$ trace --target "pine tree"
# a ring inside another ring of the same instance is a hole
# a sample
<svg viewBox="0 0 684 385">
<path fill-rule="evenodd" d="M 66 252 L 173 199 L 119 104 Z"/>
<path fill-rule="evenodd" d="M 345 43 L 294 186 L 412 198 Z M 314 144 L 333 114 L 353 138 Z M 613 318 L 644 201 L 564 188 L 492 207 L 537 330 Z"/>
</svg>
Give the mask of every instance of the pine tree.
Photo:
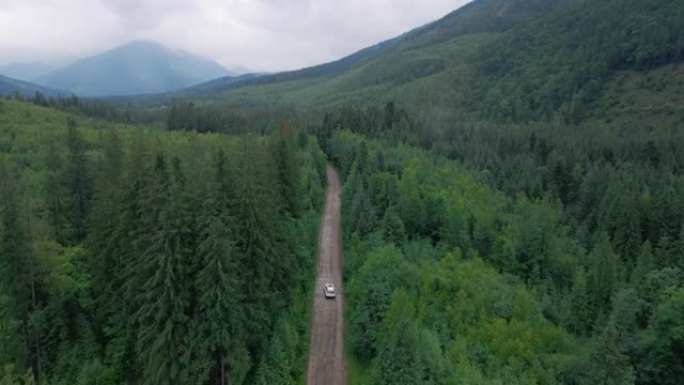
<svg viewBox="0 0 684 385">
<path fill-rule="evenodd" d="M 246 331 L 241 306 L 243 299 L 240 292 L 241 286 L 239 274 L 239 258 L 235 243 L 234 219 L 228 216 L 226 201 L 221 199 L 222 193 L 219 183 L 214 183 L 213 188 L 203 205 L 199 226 L 200 233 L 197 253 L 200 263 L 200 269 L 196 277 L 197 303 L 195 315 L 196 319 L 193 323 L 191 348 L 196 351 L 200 362 L 200 369 L 195 378 L 209 378 L 209 384 L 222 385 L 235 382 L 231 380 L 233 369 L 237 372 L 241 371 L 239 354 L 243 354 Z M 224 175 L 223 158 L 219 157 L 217 175 Z"/>
<path fill-rule="evenodd" d="M 390 206 L 386 212 L 382 222 L 383 235 L 387 241 L 391 242 L 400 247 L 406 240 L 406 235 L 404 226 L 403 222 L 393 206 Z"/>
<path fill-rule="evenodd" d="M 668 253 L 670 258 L 669 259 L 669 265 L 680 269 L 684 271 L 684 223 L 681 226 L 676 240 L 672 242 Z"/>
<path fill-rule="evenodd" d="M 359 235 L 364 236 L 372 232 L 375 228 L 377 219 L 376 212 L 369 195 L 365 188 L 363 179 L 359 177 L 356 180 L 356 185 L 351 187 L 353 190 L 351 201 L 348 207 L 348 211 L 347 220 L 345 224 L 351 231 L 357 231 Z"/>
<path fill-rule="evenodd" d="M 643 357 L 638 363 L 641 383 L 652 385 L 676 385 L 681 383 L 681 379 L 684 378 L 684 362 L 682 358 L 684 342 L 684 300 L 684 288 L 670 288 L 665 294 L 665 298 L 657 307 L 644 336 L 642 343 Z"/>
<path fill-rule="evenodd" d="M 36 381 L 41 382 L 43 373 L 41 362 L 41 352 L 35 327 L 31 321 L 31 315 L 38 307 L 38 291 L 39 283 L 37 278 L 38 268 L 31 246 L 29 236 L 21 219 L 15 181 L 0 163 L 0 298 L 10 305 L 7 315 L 3 318 L 10 320 L 8 335 L 17 338 L 5 348 L 11 349 L 10 354 L 20 370 L 31 368 L 38 376 Z"/>
<path fill-rule="evenodd" d="M 116 244 L 116 238 L 112 236 L 117 232 L 118 220 L 122 204 L 121 199 L 121 180 L 123 173 L 123 150 L 121 140 L 115 130 L 108 133 L 107 141 L 104 145 L 105 156 L 98 168 L 98 174 L 96 178 L 95 192 L 92 211 L 90 217 L 90 228 L 87 244 L 92 251 L 89 255 L 89 270 L 93 277 L 93 290 L 99 308 L 103 311 L 113 305 L 111 295 L 115 277 L 111 274 L 115 271 L 118 260 Z M 104 315 L 99 313 L 100 321 Z"/>
<path fill-rule="evenodd" d="M 570 330 L 580 335 L 588 335 L 592 329 L 593 325 L 592 324 L 593 318 L 592 309 L 587 288 L 587 280 L 586 275 L 583 269 L 579 269 L 575 274 L 570 296 L 571 306 L 572 311 L 570 319 L 568 320 Z"/>
<path fill-rule="evenodd" d="M 134 268 L 139 269 L 143 283 L 137 296 L 139 305 L 136 315 L 138 330 L 137 350 L 143 370 L 143 384 L 183 384 L 189 381 L 188 313 L 192 283 L 188 269 L 188 259 L 193 251 L 191 247 L 192 228 L 184 190 L 181 182 L 171 183 L 165 160 L 158 154 L 155 167 L 156 178 L 152 182 L 143 208 L 151 217 L 149 221 L 149 244 Z"/>
<path fill-rule="evenodd" d="M 269 184 L 264 149 L 245 138 L 239 171 L 236 176 L 236 187 L 235 215 L 238 225 L 238 231 L 236 235 L 236 245 L 241 256 L 239 271 L 243 272 L 242 291 L 244 298 L 243 306 L 246 316 L 246 322 L 250 327 L 249 346 L 252 353 L 258 354 L 266 344 L 271 322 L 276 306 L 276 298 L 286 292 L 287 286 L 280 283 L 289 278 L 290 270 L 295 267 L 288 255 L 281 254 L 279 235 L 281 230 L 277 204 L 274 198 L 274 189 Z"/>
<path fill-rule="evenodd" d="M 650 243 L 651 242 L 647 240 L 641 247 L 636 260 L 636 264 L 632 272 L 630 282 L 633 287 L 638 287 L 647 274 L 655 268 L 653 258 L 654 260 L 653 251 Z"/>
<path fill-rule="evenodd" d="M 618 276 L 617 257 L 611 247 L 607 234 L 602 233 L 594 249 L 589 256 L 591 265 L 588 274 L 587 288 L 590 296 L 590 300 L 596 314 L 604 312 L 608 309 L 611 301 L 611 297 L 618 287 Z"/>
<path fill-rule="evenodd" d="M 275 137 L 273 152 L 280 190 L 280 194 L 285 203 L 284 207 L 286 211 L 291 217 L 296 218 L 301 216 L 303 209 L 303 195 L 302 176 L 295 143 L 295 135 L 289 124 L 283 124 L 279 128 Z"/>
<path fill-rule="evenodd" d="M 413 310 L 407 293 L 402 288 L 394 293 L 388 314 L 383 326 L 384 336 L 379 340 L 378 353 L 373 363 L 371 375 L 372 383 L 378 385 L 414 385 L 420 383 L 421 373 L 416 355 L 418 343 L 418 334 L 413 315 Z"/>
<path fill-rule="evenodd" d="M 292 355 L 296 345 L 296 332 L 286 320 L 278 322 L 268 348 L 257 370 L 254 383 L 257 385 L 268 385 L 272 384 L 293 385 L 297 383 L 293 377 L 297 362 L 296 358 Z"/>
<path fill-rule="evenodd" d="M 69 152 L 69 156 L 66 175 L 67 183 L 68 199 L 67 216 L 70 222 L 71 232 L 68 239 L 71 244 L 76 244 L 83 240 L 87 232 L 87 221 L 92 195 L 92 182 L 89 175 L 85 151 L 85 143 L 81 135 L 78 131 L 74 120 L 70 117 L 67 121 L 68 130 L 67 141 Z"/>
<path fill-rule="evenodd" d="M 616 250 L 624 259 L 631 261 L 636 256 L 642 241 L 640 212 L 636 198 L 628 197 L 620 212 L 620 217 L 618 220 L 615 235 L 615 243 L 617 246 Z"/>
<path fill-rule="evenodd" d="M 624 353 L 617 343 L 617 332 L 610 324 L 603 332 L 597 342 L 590 356 L 588 367 L 588 376 L 592 384 L 603 385 L 631 385 L 635 383 L 634 368 L 629 364 L 629 359 Z"/>
<path fill-rule="evenodd" d="M 49 143 L 47 147 L 47 153 L 45 159 L 46 179 L 45 189 L 47 193 L 46 202 L 49 220 L 52 226 L 55 240 L 63 244 L 67 244 L 67 235 L 69 232 L 69 227 L 66 216 L 67 196 L 65 179 L 63 161 L 56 143 Z"/>
<path fill-rule="evenodd" d="M 439 345 L 439 340 L 435 334 L 427 330 L 423 330 L 419 336 L 416 353 L 417 357 L 417 363 L 419 374 L 419 385 L 439 385 L 447 383 L 448 371 L 443 355 Z"/>
</svg>

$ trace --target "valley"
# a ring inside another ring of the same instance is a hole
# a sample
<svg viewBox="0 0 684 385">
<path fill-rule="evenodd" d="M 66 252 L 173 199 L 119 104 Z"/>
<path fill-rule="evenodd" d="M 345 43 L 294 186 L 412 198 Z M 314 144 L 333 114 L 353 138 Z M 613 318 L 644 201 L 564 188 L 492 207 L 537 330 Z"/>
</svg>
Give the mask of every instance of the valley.
<svg viewBox="0 0 684 385">
<path fill-rule="evenodd" d="M 672 0 L 475 0 L 436 20 L 332 62 L 280 73 L 232 73 L 212 61 L 141 40 L 78 62 L 32 83 L 0 76 L 0 319 L 0 384 L 75 384 L 128 385 L 189 384 L 518 385 L 680 385 L 684 378 L 684 45 L 684 3 Z"/>
</svg>

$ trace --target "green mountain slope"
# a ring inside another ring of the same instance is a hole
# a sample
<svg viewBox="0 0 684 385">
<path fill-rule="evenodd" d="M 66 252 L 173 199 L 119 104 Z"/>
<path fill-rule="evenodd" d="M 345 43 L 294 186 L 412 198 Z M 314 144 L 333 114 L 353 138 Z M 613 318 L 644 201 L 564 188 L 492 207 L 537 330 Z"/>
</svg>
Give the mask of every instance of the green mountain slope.
<svg viewBox="0 0 684 385">
<path fill-rule="evenodd" d="M 438 116 L 482 118 L 511 121 L 526 121 L 558 117 L 571 122 L 583 119 L 617 73 L 623 71 L 645 71 L 680 61 L 684 57 L 683 40 L 684 33 L 684 2 L 669 0 L 611 0 L 598 3 L 585 1 L 478 0 L 433 23 L 335 62 L 301 70 L 232 83 L 200 95 L 208 103 L 294 107 L 322 110 L 350 104 L 381 103 L 392 99 L 425 118 Z"/>
<path fill-rule="evenodd" d="M 299 70 L 271 75 L 219 87 L 214 91 L 219 92 L 257 86 L 271 85 L 277 89 L 282 83 L 302 81 L 305 88 L 309 79 L 324 82 L 343 79 L 348 75 L 361 70 L 361 81 L 367 86 L 382 80 L 383 76 L 375 76 L 374 71 L 376 66 L 396 59 L 395 55 L 409 51 L 428 47 L 463 36 L 489 32 L 503 32 L 520 23 L 547 13 L 559 5 L 566 4 L 570 0 L 532 1 L 518 0 L 514 1 L 490 0 L 480 0 L 469 4 L 436 21 L 395 38 L 364 49 L 337 61 Z M 420 68 L 422 63 L 402 63 L 423 71 L 423 75 L 431 71 L 436 71 L 439 67 L 431 68 Z M 298 84 L 293 87 L 298 90 L 302 88 Z M 372 65 L 369 70 L 364 70 L 367 65 Z"/>
<path fill-rule="evenodd" d="M 17 94 L 26 97 L 31 97 L 37 92 L 41 92 L 43 95 L 52 97 L 65 96 L 71 95 L 69 92 L 45 87 L 0 75 L 0 96 L 13 96 Z"/>
</svg>

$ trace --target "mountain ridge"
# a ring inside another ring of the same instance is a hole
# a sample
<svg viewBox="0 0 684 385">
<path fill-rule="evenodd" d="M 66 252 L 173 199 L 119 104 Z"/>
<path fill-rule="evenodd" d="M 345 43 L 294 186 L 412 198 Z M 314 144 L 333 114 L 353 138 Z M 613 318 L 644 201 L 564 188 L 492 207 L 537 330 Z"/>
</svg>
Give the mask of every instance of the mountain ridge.
<svg viewBox="0 0 684 385">
<path fill-rule="evenodd" d="M 160 44 L 145 40 L 136 40 L 95 55 L 80 59 L 66 66 L 33 80 L 38 84 L 70 90 L 80 96 L 108 96 L 146 94 L 167 92 L 181 89 L 229 74 L 228 70 L 215 62 L 184 51 L 170 49 Z"/>
<path fill-rule="evenodd" d="M 230 88 L 240 88 L 246 86 L 266 84 L 309 77 L 337 75 L 350 70 L 356 66 L 383 53 L 390 52 L 402 44 L 407 45 L 407 49 L 415 48 L 416 42 L 422 38 L 433 44 L 465 34 L 470 34 L 494 30 L 501 31 L 509 29 L 522 19 L 530 19 L 529 9 L 542 9 L 545 13 L 553 10 L 556 6 L 568 3 L 573 0 L 553 0 L 549 1 L 521 0 L 510 2 L 499 0 L 482 0 L 469 3 L 434 21 L 430 22 L 391 38 L 361 49 L 349 55 L 333 61 L 296 70 L 282 72 L 244 81 L 227 83 Z M 524 4 L 519 15 L 513 14 L 510 21 L 506 16 L 505 11 L 512 8 L 511 3 Z M 492 9 L 497 9 L 499 21 L 486 22 Z M 458 24 L 462 20 L 468 20 L 468 23 Z"/>
<path fill-rule="evenodd" d="M 33 97 L 37 92 L 46 97 L 65 97 L 73 95 L 68 91 L 51 88 L 20 80 L 1 75 L 0 76 L 0 96 L 7 97 L 12 97 L 18 94 L 19 95 L 25 97 Z"/>
<path fill-rule="evenodd" d="M 274 108 L 297 108 L 319 114 L 340 107 L 396 102 L 427 121 L 446 128 L 455 119 L 488 120 L 523 122 L 543 120 L 577 123 L 593 113 L 594 103 L 618 74 L 630 70 L 646 71 L 684 59 L 684 23 L 684 3 L 673 0 L 614 0 L 598 3 L 582 0 L 478 0 L 456 10 L 440 19 L 397 37 L 364 49 L 333 62 L 300 70 L 221 84 L 214 88 L 206 87 L 197 97 L 202 103 L 224 106 L 266 106 Z"/>
</svg>

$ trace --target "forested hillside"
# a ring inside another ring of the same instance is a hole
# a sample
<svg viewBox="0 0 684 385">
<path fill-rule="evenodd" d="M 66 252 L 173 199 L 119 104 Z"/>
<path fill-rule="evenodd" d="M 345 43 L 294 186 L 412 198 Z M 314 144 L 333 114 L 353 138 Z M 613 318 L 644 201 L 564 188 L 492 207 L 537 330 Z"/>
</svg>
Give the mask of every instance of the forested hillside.
<svg viewBox="0 0 684 385">
<path fill-rule="evenodd" d="M 247 107 L 268 105 L 320 112 L 347 105 L 358 106 L 395 101 L 416 114 L 419 120 L 432 126 L 443 125 L 445 129 L 456 120 L 511 122 L 550 121 L 574 124 L 584 121 L 592 112 L 596 101 L 614 89 L 616 79 L 679 62 L 683 59 L 684 3 L 676 0 L 611 0 L 598 3 L 584 0 L 565 1 L 481 0 L 472 3 L 433 23 L 339 61 L 295 72 L 262 77 L 244 82 L 236 82 L 198 96 L 204 103 Z M 681 70 L 672 72 L 674 82 L 681 81 Z M 642 112 L 650 114 L 651 100 L 647 100 Z M 659 93 L 669 97 L 677 95 L 661 89 Z M 611 113 L 620 115 L 621 109 L 611 108 Z M 668 112 L 681 114 L 681 110 L 667 108 Z"/>
<path fill-rule="evenodd" d="M 71 94 L 67 91 L 62 91 L 14 79 L 4 76 L 0 74 L 0 96 L 9 97 L 13 97 L 18 95 L 22 97 L 31 97 L 38 93 L 49 96 L 56 97 L 66 97 Z"/>
<path fill-rule="evenodd" d="M 0 378 L 2 384 L 188 384 L 192 383 L 271 384 L 274 377 L 291 384 L 301 382 L 306 358 L 309 301 L 319 209 L 322 205 L 325 160 L 314 139 L 284 126 L 273 136 L 170 133 L 151 128 L 119 126 L 25 103 L 4 100 L 0 102 Z"/>
<path fill-rule="evenodd" d="M 290 73 L 216 81 L 173 96 L 109 100 L 47 99 L 39 93 L 26 102 L 0 99 L 0 384 L 295 384 L 304 383 L 317 231 L 327 161 L 338 168 L 344 183 L 341 200 L 345 281 L 338 292 L 344 306 L 350 385 L 554 384 L 573 385 L 681 385 L 684 381 L 684 22 L 684 2 L 676 0 L 477 0 L 442 19 L 338 61 Z"/>
<path fill-rule="evenodd" d="M 684 376 L 682 354 L 684 322 L 684 214 L 682 165 L 683 141 L 645 144 L 645 148 L 625 153 L 589 146 L 593 139 L 584 137 L 563 147 L 532 134 L 523 145 L 528 158 L 502 153 L 500 162 L 509 162 L 514 175 L 468 171 L 464 166 L 478 158 L 475 154 L 460 162 L 407 146 L 390 125 L 375 131 L 372 140 L 348 130 L 353 127 L 336 124 L 337 129 L 319 130 L 326 151 L 339 167 L 345 179 L 343 200 L 350 350 L 355 362 L 352 384 L 679 384 Z M 494 162 L 496 155 L 480 144 L 483 158 Z M 526 174 L 527 162 L 536 163 L 537 173 Z M 525 191 L 527 182 L 538 190 Z M 506 194 L 489 186 L 503 186 Z"/>
</svg>

